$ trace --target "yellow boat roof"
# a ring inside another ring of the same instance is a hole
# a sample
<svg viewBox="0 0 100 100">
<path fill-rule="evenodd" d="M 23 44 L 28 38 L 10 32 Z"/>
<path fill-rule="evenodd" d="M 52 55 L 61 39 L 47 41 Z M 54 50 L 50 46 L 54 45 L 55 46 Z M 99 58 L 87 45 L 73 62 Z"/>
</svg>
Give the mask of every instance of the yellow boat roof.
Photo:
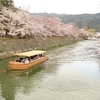
<svg viewBox="0 0 100 100">
<path fill-rule="evenodd" d="M 37 50 L 33 50 L 31 51 L 19 53 L 14 54 L 14 56 L 23 56 L 28 57 L 40 54 L 45 53 L 47 51 Z"/>
</svg>

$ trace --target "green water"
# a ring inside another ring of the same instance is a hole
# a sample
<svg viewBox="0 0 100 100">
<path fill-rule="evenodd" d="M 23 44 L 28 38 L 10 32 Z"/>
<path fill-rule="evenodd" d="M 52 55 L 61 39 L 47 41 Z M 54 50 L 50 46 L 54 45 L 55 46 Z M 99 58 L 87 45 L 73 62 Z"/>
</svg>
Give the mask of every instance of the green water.
<svg viewBox="0 0 100 100">
<path fill-rule="evenodd" d="M 8 63 L 11 59 L 12 60 L 16 58 L 11 58 L 3 60 L 0 60 L 0 100 L 42 100 L 40 99 L 47 100 L 100 100 L 100 58 L 98 52 L 99 47 L 100 49 L 100 44 L 95 41 L 91 41 L 87 40 L 88 41 L 84 41 L 69 45 L 61 47 L 54 48 L 47 51 L 48 56 L 49 54 L 50 59 L 47 61 L 31 69 L 23 71 L 10 71 L 7 69 Z"/>
</svg>

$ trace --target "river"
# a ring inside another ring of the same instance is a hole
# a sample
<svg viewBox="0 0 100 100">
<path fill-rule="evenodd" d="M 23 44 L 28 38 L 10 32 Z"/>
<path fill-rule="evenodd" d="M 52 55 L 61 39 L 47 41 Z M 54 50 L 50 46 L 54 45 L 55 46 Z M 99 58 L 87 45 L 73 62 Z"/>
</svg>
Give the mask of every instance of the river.
<svg viewBox="0 0 100 100">
<path fill-rule="evenodd" d="M 96 41 L 90 40 L 86 40 L 84 41 L 83 41 L 68 45 L 50 49 L 50 50 L 46 51 L 50 58 L 49 60 L 37 66 L 36 67 L 36 68 L 21 72 L 12 72 L 8 70 L 7 71 L 8 62 L 15 58 L 3 59 L 5 60 L 0 60 L 0 100 L 48 100 L 100 100 L 100 54 L 98 54 L 98 51 L 100 47 L 100 43 Z"/>
</svg>

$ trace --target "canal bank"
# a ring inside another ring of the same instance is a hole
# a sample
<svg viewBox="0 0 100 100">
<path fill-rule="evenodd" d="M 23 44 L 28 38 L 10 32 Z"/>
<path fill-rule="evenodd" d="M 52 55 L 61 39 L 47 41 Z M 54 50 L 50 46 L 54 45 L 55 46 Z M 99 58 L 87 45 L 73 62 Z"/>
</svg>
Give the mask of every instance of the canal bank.
<svg viewBox="0 0 100 100">
<path fill-rule="evenodd" d="M 51 47 L 55 47 L 69 44 L 77 42 L 83 40 L 83 37 L 80 37 L 76 39 L 70 38 L 63 36 L 61 37 L 56 37 L 40 38 L 29 38 L 21 39 L 5 38 L 1 38 L 0 41 L 0 59 L 2 59 L 10 57 L 15 53 L 27 51 L 37 49 L 44 49 L 42 50 L 53 48 Z"/>
</svg>

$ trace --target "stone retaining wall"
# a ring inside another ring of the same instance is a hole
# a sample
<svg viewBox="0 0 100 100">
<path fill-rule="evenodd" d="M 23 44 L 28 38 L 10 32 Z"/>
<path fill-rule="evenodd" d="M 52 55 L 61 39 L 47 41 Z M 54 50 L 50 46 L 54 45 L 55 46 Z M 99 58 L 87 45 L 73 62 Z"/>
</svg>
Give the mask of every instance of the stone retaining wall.
<svg viewBox="0 0 100 100">
<path fill-rule="evenodd" d="M 78 38 L 77 40 L 72 38 L 64 37 L 50 37 L 52 38 L 48 38 L 40 39 L 41 38 L 36 39 L 32 38 L 22 39 L 8 39 L 0 41 L 0 59 L 2 59 L 10 57 L 15 53 L 17 53 L 31 50 L 38 49 L 43 49 L 43 50 L 58 46 L 66 45 L 72 43 L 82 40 L 83 40 L 83 37 Z"/>
</svg>

